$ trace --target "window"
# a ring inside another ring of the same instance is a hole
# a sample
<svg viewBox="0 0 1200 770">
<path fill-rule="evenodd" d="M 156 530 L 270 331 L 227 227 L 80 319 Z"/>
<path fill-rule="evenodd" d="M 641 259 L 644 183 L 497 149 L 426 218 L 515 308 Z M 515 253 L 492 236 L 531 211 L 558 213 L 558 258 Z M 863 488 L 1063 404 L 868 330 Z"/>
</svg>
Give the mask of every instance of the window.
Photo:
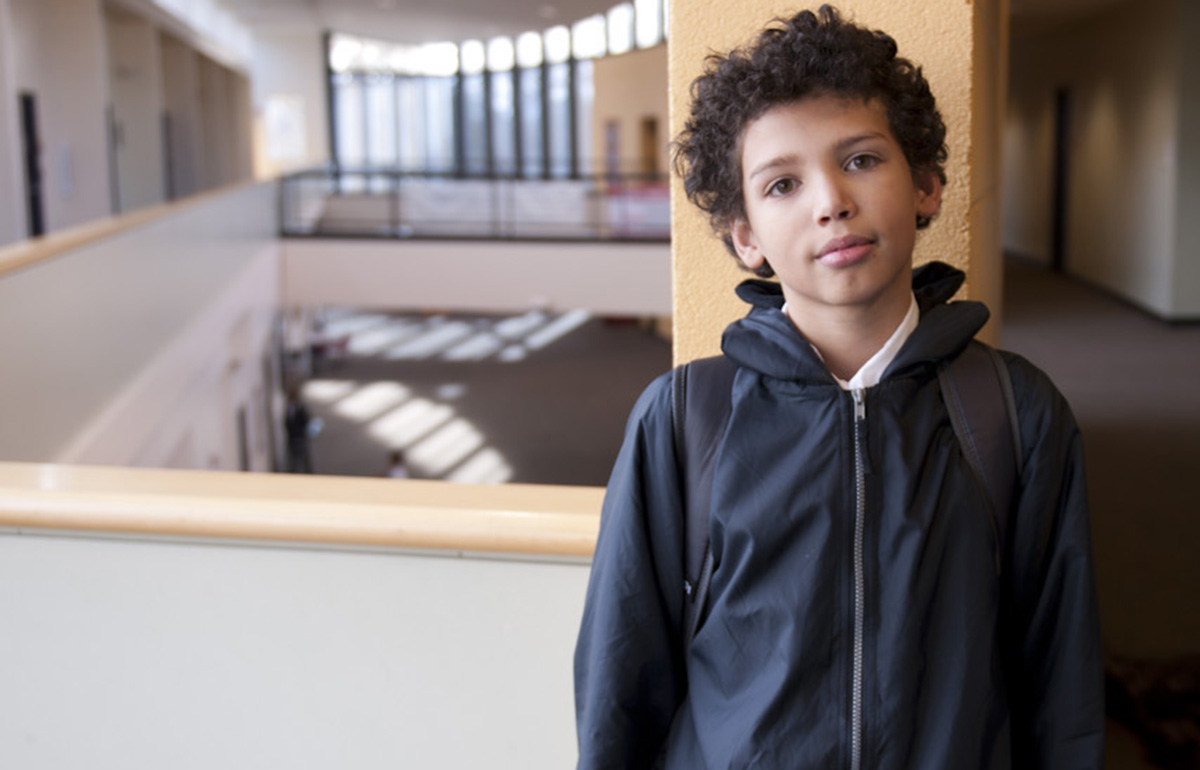
<svg viewBox="0 0 1200 770">
<path fill-rule="evenodd" d="M 634 12 L 632 3 L 626 2 L 615 6 L 608 11 L 607 18 L 607 50 L 609 54 L 618 54 L 627 52 L 633 48 L 634 38 Z"/>
<path fill-rule="evenodd" d="M 636 43 L 639 48 L 645 48 L 655 46 L 664 39 L 663 28 L 664 17 L 663 13 L 666 3 L 662 0 L 634 0 L 634 6 L 636 22 Z"/>
<path fill-rule="evenodd" d="M 572 25 L 481 41 L 402 45 L 338 34 L 330 36 L 327 54 L 331 71 L 331 117 L 334 134 L 334 162 L 344 168 L 395 168 L 405 171 L 562 177 L 591 169 L 592 60 L 610 50 L 629 50 L 636 43 L 637 11 L 633 3 L 623 2 L 604 15 L 595 15 Z M 357 182 L 346 176 L 343 186 Z"/>
</svg>

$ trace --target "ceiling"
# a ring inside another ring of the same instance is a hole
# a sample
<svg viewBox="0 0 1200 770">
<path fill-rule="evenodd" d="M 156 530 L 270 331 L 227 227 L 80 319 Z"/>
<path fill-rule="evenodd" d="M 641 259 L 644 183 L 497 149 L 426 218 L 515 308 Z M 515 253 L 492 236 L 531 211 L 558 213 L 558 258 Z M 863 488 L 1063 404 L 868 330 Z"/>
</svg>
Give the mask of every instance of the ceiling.
<svg viewBox="0 0 1200 770">
<path fill-rule="evenodd" d="M 401 43 L 411 43 L 484 39 L 500 35 L 513 35 L 532 30 L 539 31 L 558 24 L 567 24 L 597 13 L 605 12 L 620 0 L 216 0 L 248 27 L 267 26 L 276 29 L 303 29 L 330 30 Z M 1010 0 L 1014 36 L 1030 34 L 1082 19 L 1126 0 Z"/>
<path fill-rule="evenodd" d="M 500 35 L 514 36 L 526 31 L 540 31 L 559 24 L 569 24 L 597 13 L 605 12 L 620 0 L 218 0 L 219 4 L 251 28 L 261 25 L 279 29 L 298 28 L 336 31 L 400 43 L 413 43 L 485 39 Z"/>
</svg>

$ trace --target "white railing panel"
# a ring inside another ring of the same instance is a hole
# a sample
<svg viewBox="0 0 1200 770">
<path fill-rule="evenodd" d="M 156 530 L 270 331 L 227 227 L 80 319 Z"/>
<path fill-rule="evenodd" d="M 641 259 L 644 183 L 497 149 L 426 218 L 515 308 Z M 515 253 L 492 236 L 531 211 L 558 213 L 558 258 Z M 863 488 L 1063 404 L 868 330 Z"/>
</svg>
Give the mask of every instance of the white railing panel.
<svg viewBox="0 0 1200 770">
<path fill-rule="evenodd" d="M 469 768 L 561 770 L 576 761 L 570 663 L 588 572 L 586 562 L 443 557 L 399 552 L 338 550 L 213 542 L 13 533 L 0 531 L 0 614 L 7 630 L 0 637 L 0 766 L 30 770 L 95 767 L 147 770 L 200 768 Z"/>
</svg>

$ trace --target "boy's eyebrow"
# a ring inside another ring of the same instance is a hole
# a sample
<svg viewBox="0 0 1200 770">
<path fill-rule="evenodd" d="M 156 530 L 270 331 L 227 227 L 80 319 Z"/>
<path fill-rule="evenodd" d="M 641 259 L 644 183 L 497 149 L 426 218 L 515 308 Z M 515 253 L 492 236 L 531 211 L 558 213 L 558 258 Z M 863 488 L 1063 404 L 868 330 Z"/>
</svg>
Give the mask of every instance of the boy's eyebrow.
<svg viewBox="0 0 1200 770">
<path fill-rule="evenodd" d="M 752 169 L 747 178 L 751 180 L 762 174 L 772 170 L 778 167 L 790 165 L 796 161 L 796 154 L 784 154 L 786 155 L 777 156 L 762 163 Z"/>
<path fill-rule="evenodd" d="M 770 159 L 753 168 L 747 176 L 747 180 L 752 180 L 762 174 L 770 171 L 778 167 L 790 165 L 797 160 L 797 156 L 791 152 Z M 840 153 L 853 146 L 865 142 L 880 139 L 888 139 L 887 135 L 878 131 L 871 131 L 840 139 L 833 145 L 833 152 Z"/>
</svg>

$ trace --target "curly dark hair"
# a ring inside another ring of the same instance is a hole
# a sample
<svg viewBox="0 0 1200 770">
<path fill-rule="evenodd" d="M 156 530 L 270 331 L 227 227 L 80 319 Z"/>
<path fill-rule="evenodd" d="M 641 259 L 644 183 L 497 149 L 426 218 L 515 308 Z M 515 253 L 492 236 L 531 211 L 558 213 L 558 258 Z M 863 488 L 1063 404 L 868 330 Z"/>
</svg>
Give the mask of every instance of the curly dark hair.
<svg viewBox="0 0 1200 770">
<path fill-rule="evenodd" d="M 914 173 L 934 173 L 945 185 L 945 126 L 922 70 L 905 58 L 898 57 L 895 40 L 882 31 L 870 30 L 843 19 L 835 8 L 824 4 L 815 12 L 803 11 L 788 19 L 776 18 L 758 36 L 752 46 L 706 57 L 705 72 L 692 83 L 690 115 L 674 144 L 674 167 L 683 180 L 687 198 L 709 215 L 711 227 L 735 256 L 729 222 L 745 215 L 740 159 L 740 139 L 747 125 L 773 107 L 813 95 L 828 95 L 878 101 L 884 106 L 891 129 Z M 754 272 L 768 278 L 774 272 L 767 263 Z M 927 227 L 931 218 L 918 217 L 917 228 Z"/>
</svg>

